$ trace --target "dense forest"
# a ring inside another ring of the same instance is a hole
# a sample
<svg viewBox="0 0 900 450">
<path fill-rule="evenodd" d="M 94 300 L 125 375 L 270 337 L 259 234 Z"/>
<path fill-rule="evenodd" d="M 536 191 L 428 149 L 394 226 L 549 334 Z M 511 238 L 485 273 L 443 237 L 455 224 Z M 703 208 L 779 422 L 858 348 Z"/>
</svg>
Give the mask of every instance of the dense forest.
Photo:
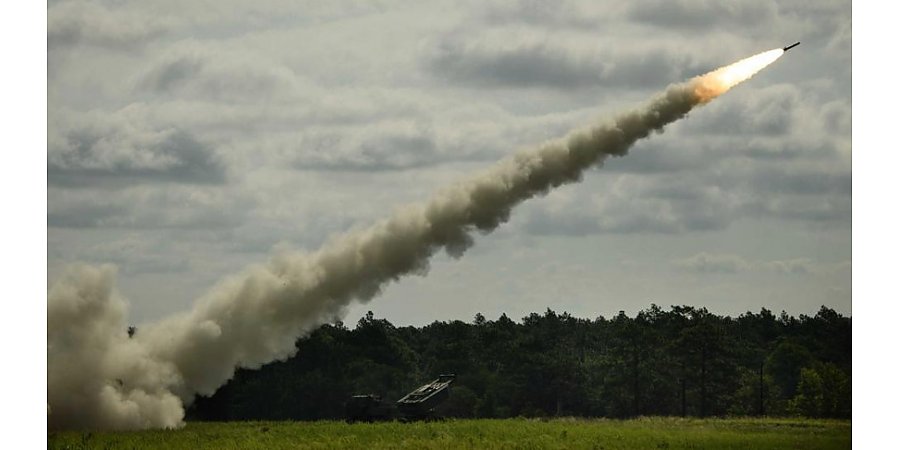
<svg viewBox="0 0 900 450">
<path fill-rule="evenodd" d="M 504 315 L 492 321 L 477 313 L 472 322 L 437 322 L 421 327 L 397 327 L 368 313 L 351 329 L 341 323 L 324 326 L 298 341 L 295 357 L 254 370 L 242 369 L 211 397 L 198 399 L 188 410 L 188 420 L 292 419 L 297 420 L 342 419 L 345 401 L 353 394 L 375 393 L 392 402 L 440 373 L 457 373 L 450 399 L 440 407 L 443 416 L 483 418 L 561 416 L 610 417 L 620 418 L 644 415 L 685 416 L 762 415 L 850 418 L 851 411 L 851 319 L 823 306 L 815 316 L 775 315 L 767 309 L 734 318 L 712 314 L 704 308 L 673 306 L 667 311 L 653 304 L 632 318 L 622 312 L 611 318 L 582 319 L 550 311 L 534 313 L 517 322 Z"/>
</svg>

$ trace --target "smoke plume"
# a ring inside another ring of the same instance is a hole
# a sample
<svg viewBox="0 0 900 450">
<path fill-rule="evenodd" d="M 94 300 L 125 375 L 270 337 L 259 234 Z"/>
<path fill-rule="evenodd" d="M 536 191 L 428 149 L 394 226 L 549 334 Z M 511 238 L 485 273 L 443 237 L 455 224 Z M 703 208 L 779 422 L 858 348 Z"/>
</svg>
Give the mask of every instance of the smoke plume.
<svg viewBox="0 0 900 450">
<path fill-rule="evenodd" d="M 472 244 L 474 232 L 488 233 L 508 220 L 514 206 L 558 186 L 579 181 L 585 169 L 603 162 L 609 156 L 624 156 L 634 142 L 685 116 L 691 109 L 709 101 L 777 59 L 784 52 L 777 48 L 669 88 L 643 108 L 628 112 L 598 126 L 570 134 L 565 139 L 513 155 L 480 174 L 440 192 L 428 202 L 397 209 L 392 216 L 366 229 L 336 237 L 312 254 L 277 254 L 268 263 L 250 267 L 222 281 L 196 302 L 192 310 L 141 328 L 130 338 L 125 327 L 126 305 L 114 288 L 114 268 L 72 266 L 48 292 L 48 420 L 50 428 L 131 429 L 182 426 L 185 407 L 198 395 L 210 395 L 232 377 L 237 367 L 257 368 L 271 361 L 289 358 L 295 351 L 295 339 L 341 316 L 352 301 L 368 301 L 377 295 L 386 284 L 408 274 L 426 274 L 430 257 L 441 250 L 457 258 Z"/>
</svg>

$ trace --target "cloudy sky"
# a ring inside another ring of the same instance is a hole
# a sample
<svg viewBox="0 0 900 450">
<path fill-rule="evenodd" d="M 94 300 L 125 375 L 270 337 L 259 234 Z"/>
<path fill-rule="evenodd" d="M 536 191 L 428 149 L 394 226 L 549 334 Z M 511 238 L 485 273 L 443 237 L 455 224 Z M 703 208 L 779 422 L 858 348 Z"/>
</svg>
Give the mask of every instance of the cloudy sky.
<svg viewBox="0 0 900 450">
<path fill-rule="evenodd" d="M 679 0 L 618 2 L 350 1 L 50 1 L 48 13 L 48 283 L 73 261 L 116 264 L 120 291 L 131 302 L 131 322 L 144 323 L 185 309 L 217 281 L 282 249 L 314 250 L 330 236 L 364 226 L 506 156 L 639 105 L 668 85 L 753 54 L 800 40 L 802 44 L 753 79 L 585 177 L 584 181 L 523 204 L 493 235 L 483 236 L 460 260 L 438 255 L 428 276 L 407 278 L 388 287 L 382 296 L 350 310 L 347 321 L 353 323 L 368 310 L 399 324 L 424 324 L 434 320 L 471 319 L 477 311 L 492 319 L 504 312 L 514 319 L 548 308 L 587 317 L 637 311 L 651 305 L 690 304 L 733 315 L 762 308 L 811 315 L 822 305 L 851 313 L 851 26 L 849 1 L 788 2 Z"/>
</svg>

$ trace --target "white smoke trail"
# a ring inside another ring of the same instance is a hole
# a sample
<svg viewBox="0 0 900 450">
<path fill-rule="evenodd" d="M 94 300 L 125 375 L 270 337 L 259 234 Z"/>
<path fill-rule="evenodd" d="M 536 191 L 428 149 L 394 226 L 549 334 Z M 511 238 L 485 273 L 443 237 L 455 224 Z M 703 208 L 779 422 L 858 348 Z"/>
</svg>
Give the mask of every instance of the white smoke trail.
<svg viewBox="0 0 900 450">
<path fill-rule="evenodd" d="M 408 273 L 425 274 L 430 256 L 441 250 L 457 258 L 471 245 L 473 232 L 487 233 L 508 220 L 513 206 L 558 186 L 578 181 L 584 170 L 611 156 L 623 156 L 634 142 L 686 115 L 692 108 L 708 102 L 776 60 L 784 52 L 777 48 L 669 88 L 645 107 L 625 114 L 594 128 L 573 133 L 564 140 L 513 155 L 487 171 L 441 192 L 426 203 L 398 209 L 391 217 L 367 229 L 334 238 L 313 254 L 279 254 L 265 265 L 254 266 L 218 284 L 187 312 L 145 327 L 129 338 L 125 330 L 125 305 L 114 291 L 112 268 L 74 267 L 51 288 L 48 297 L 48 370 L 49 428 L 127 429 L 180 426 L 183 422 L 183 405 L 191 402 L 196 394 L 209 395 L 231 378 L 238 367 L 253 368 L 293 355 L 297 338 L 338 317 L 353 300 L 366 301 L 377 295 L 384 285 Z"/>
</svg>

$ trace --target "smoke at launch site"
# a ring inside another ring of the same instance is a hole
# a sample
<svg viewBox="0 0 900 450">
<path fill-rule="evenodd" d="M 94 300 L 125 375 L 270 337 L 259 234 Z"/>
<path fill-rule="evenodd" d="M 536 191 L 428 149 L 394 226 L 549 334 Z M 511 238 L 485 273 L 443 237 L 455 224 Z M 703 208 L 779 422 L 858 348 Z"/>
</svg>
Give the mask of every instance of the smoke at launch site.
<svg viewBox="0 0 900 450">
<path fill-rule="evenodd" d="M 579 181 L 584 171 L 611 156 L 624 156 L 635 142 L 686 116 L 693 108 L 705 104 L 779 58 L 784 52 L 776 48 L 666 89 L 646 105 L 588 129 L 576 131 L 560 140 L 515 154 L 483 172 L 440 191 L 427 202 L 397 208 L 391 216 L 369 227 L 335 237 L 314 253 L 278 253 L 269 260 L 223 280 L 196 301 L 191 310 L 140 328 L 131 338 L 126 329 L 127 304 L 115 288 L 115 267 L 75 265 L 53 284 L 48 293 L 48 420 L 50 428 L 129 429 L 182 426 L 185 407 L 198 395 L 210 395 L 231 378 L 238 367 L 252 368 L 293 355 L 297 338 L 324 324 L 339 318 L 353 301 L 366 302 L 377 296 L 385 285 L 408 274 L 424 275 L 428 270 L 430 257 L 441 251 L 458 258 L 472 245 L 474 233 L 489 233 L 509 219 L 514 206 L 559 186 Z"/>
</svg>

